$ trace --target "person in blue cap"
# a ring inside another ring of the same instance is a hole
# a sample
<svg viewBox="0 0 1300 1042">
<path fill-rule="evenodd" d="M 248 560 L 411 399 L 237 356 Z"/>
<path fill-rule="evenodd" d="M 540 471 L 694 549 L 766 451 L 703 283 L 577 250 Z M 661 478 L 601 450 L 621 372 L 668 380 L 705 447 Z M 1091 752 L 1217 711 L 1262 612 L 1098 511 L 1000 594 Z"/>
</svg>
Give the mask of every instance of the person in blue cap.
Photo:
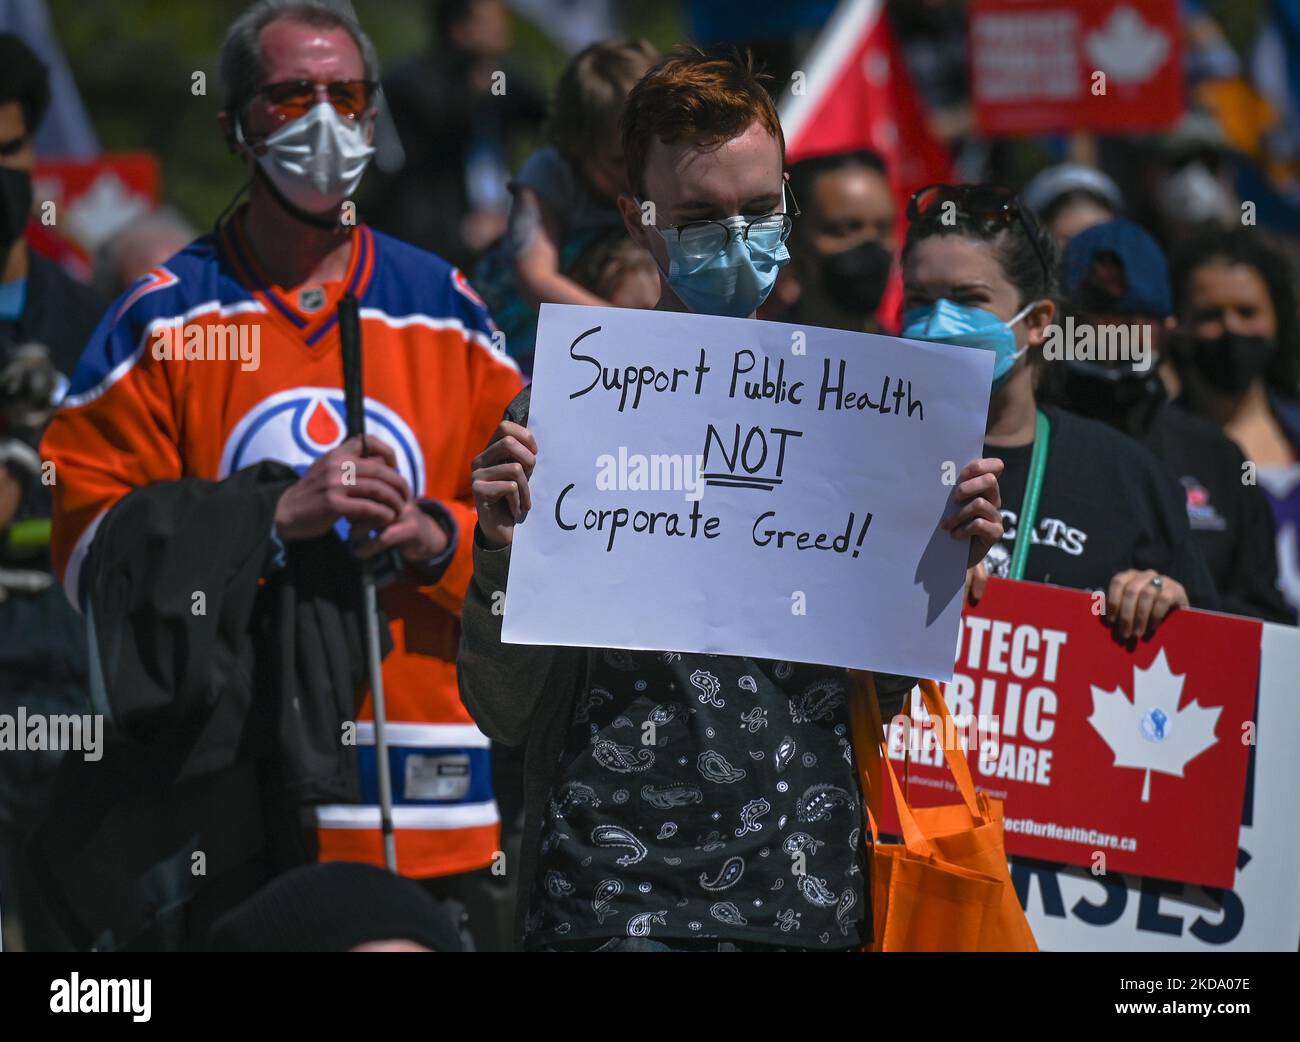
<svg viewBox="0 0 1300 1042">
<path fill-rule="evenodd" d="M 1222 610 L 1275 622 L 1294 623 L 1295 618 L 1278 587 L 1273 518 L 1262 489 L 1242 481 L 1244 454 L 1216 425 L 1170 403 L 1161 350 L 1173 325 L 1171 287 L 1165 256 L 1151 235 L 1134 222 L 1118 219 L 1083 230 L 1066 245 L 1061 265 L 1061 280 L 1066 312 L 1057 365 L 1048 367 L 1043 391 L 1071 411 L 1105 422 L 1142 442 L 1184 488 L 1189 525 L 1218 589 Z"/>
</svg>

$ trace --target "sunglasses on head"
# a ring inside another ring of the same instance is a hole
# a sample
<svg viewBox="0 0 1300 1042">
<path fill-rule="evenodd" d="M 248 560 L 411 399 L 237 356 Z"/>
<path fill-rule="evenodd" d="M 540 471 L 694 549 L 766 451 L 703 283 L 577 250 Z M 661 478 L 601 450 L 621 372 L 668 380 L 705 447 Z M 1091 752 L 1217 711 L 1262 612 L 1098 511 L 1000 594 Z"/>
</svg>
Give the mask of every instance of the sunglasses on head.
<svg viewBox="0 0 1300 1042">
<path fill-rule="evenodd" d="M 1042 266 L 1047 284 L 1051 281 L 1050 267 L 1039 242 L 1038 229 L 1029 219 L 1014 192 L 1004 186 L 989 184 L 934 184 L 916 191 L 909 201 L 906 213 L 909 222 L 921 220 L 954 226 L 958 217 L 979 224 L 983 230 L 993 232 L 1007 228 L 1018 221 L 1024 230 Z"/>
<path fill-rule="evenodd" d="M 283 122 L 299 118 L 316 105 L 320 88 L 324 87 L 331 105 L 341 117 L 356 120 L 369 108 L 378 84 L 369 80 L 344 80 L 321 85 L 309 80 L 289 80 L 266 84 L 255 93 L 264 98 L 273 115 Z"/>
</svg>

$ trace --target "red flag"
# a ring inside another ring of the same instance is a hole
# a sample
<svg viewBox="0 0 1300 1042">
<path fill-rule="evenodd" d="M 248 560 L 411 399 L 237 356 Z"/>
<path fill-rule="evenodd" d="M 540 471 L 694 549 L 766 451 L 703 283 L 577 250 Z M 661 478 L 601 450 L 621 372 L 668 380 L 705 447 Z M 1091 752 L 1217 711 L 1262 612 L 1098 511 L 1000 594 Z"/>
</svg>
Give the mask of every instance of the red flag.
<svg viewBox="0 0 1300 1042">
<path fill-rule="evenodd" d="M 924 108 L 914 92 L 900 48 L 884 15 L 884 0 L 843 0 L 817 39 L 781 103 L 781 115 L 789 160 L 794 161 L 824 153 L 870 148 L 886 159 L 896 190 L 909 194 L 921 186 L 951 176 L 951 157 L 946 147 L 929 132 Z"/>
<path fill-rule="evenodd" d="M 842 0 L 816 41 L 781 101 L 780 109 L 789 162 L 835 152 L 870 149 L 885 159 L 898 208 L 898 242 L 905 232 L 905 204 L 915 190 L 930 183 L 953 180 L 952 158 L 947 147 L 930 133 L 925 109 L 914 91 L 901 50 L 885 18 L 885 0 Z M 902 288 L 896 272 L 878 312 L 886 328 L 896 329 Z"/>
</svg>

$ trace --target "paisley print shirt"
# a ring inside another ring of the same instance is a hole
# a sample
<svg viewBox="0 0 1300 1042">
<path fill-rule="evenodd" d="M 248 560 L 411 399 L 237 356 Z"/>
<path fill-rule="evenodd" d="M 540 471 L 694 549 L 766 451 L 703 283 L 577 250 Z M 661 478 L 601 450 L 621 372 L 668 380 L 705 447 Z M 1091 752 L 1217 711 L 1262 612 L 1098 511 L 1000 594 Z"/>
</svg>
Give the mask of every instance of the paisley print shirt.
<svg viewBox="0 0 1300 1042">
<path fill-rule="evenodd" d="M 604 650 L 590 687 L 579 696 L 541 835 L 541 851 L 527 921 L 528 946 L 619 936 L 740 940 L 781 946 L 831 949 L 855 946 L 867 937 L 861 805 L 849 735 L 844 671 L 822 666 L 708 655 Z"/>
</svg>

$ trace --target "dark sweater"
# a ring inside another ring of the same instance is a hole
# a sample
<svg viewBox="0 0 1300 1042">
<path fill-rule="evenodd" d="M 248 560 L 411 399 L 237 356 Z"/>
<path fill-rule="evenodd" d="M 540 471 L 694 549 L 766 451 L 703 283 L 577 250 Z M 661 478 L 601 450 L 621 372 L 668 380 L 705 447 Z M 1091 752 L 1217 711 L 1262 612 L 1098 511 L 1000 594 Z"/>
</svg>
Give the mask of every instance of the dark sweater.
<svg viewBox="0 0 1300 1042">
<path fill-rule="evenodd" d="M 464 601 L 458 671 L 462 699 L 479 727 L 493 740 L 507 746 L 525 746 L 524 781 L 525 822 L 517 884 L 516 926 L 522 940 L 539 856 L 542 828 L 580 693 L 590 688 L 593 675 L 600 676 L 602 649 L 501 643 L 502 615 L 494 612 L 494 594 L 507 588 L 510 548 L 487 549 L 476 527 L 473 551 L 475 570 Z M 883 717 L 893 716 L 915 679 L 876 674 Z M 526 425 L 529 395 L 526 388 L 508 407 L 505 418 Z M 836 772 L 836 780 L 860 804 L 860 794 L 852 767 Z M 843 679 L 846 670 L 825 666 L 829 679 Z M 612 807 L 610 823 L 621 821 L 619 807 Z M 754 661 L 747 670 L 762 670 L 765 664 Z M 707 667 L 708 656 L 682 656 L 698 659 Z"/>
<path fill-rule="evenodd" d="M 1185 492 L 1188 517 L 1193 536 L 1215 582 L 1223 611 L 1283 624 L 1295 624 L 1295 617 L 1278 587 L 1276 531 L 1267 496 L 1260 486 L 1243 480 L 1245 459 L 1239 448 L 1214 424 L 1172 404 L 1164 404 L 1154 415 L 1149 426 L 1138 436 L 1179 482 Z"/>
<path fill-rule="evenodd" d="M 1166 467 L 1136 441 L 1106 425 L 1051 406 L 1043 406 L 1051 422 L 1050 446 L 1035 529 L 1023 579 L 1077 589 L 1106 590 L 1115 574 L 1130 569 L 1151 569 L 1178 580 L 1185 588 L 1192 608 L 1221 611 L 1215 586 L 1189 526 L 1184 490 L 1171 478 Z M 1027 482 L 1033 446 L 999 447 L 985 445 L 985 455 L 1002 458 L 1006 466 L 999 481 L 1004 528 L 1003 539 L 990 550 L 985 563 L 991 576 L 1007 577 Z"/>
</svg>

